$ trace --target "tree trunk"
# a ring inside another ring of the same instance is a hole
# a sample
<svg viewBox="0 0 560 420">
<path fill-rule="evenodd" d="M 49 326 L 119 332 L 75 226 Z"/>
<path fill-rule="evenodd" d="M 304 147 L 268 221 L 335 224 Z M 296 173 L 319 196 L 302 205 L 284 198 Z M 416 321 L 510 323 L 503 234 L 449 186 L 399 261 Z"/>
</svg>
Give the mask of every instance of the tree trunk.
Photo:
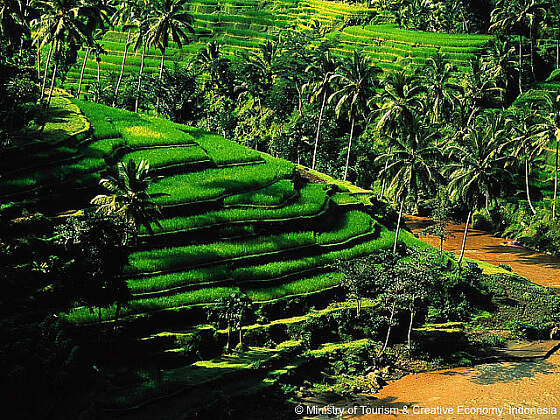
<svg viewBox="0 0 560 420">
<path fill-rule="evenodd" d="M 51 80 L 50 88 L 47 103 L 47 109 L 50 105 L 54 88 L 55 81 L 58 67 L 58 57 L 55 61 L 55 64 Z"/>
<path fill-rule="evenodd" d="M 557 197 L 558 181 L 558 177 L 559 155 L 559 148 L 560 136 L 556 136 L 555 163 L 555 169 L 554 186 L 553 205 L 553 209 L 552 216 L 554 220 L 556 216 L 556 203 Z"/>
<path fill-rule="evenodd" d="M 408 348 L 409 352 L 411 348 L 411 334 L 413 323 L 414 318 L 415 314 L 414 307 L 414 298 L 413 300 L 410 309 L 410 320 L 407 337 L 408 344 Z"/>
<path fill-rule="evenodd" d="M 356 307 L 356 316 L 359 316 L 361 308 L 361 300 L 358 296 L 356 299 L 357 306 Z"/>
<path fill-rule="evenodd" d="M 98 308 L 98 322 L 101 323 L 102 321 L 102 308 L 100 305 Z"/>
<path fill-rule="evenodd" d="M 39 82 L 41 79 L 41 51 L 39 47 L 37 47 L 37 64 L 37 77 L 38 75 L 37 81 Z"/>
<path fill-rule="evenodd" d="M 468 233 L 468 228 L 470 221 L 471 216 L 472 214 L 472 210 L 469 210 L 469 211 L 465 225 L 464 233 L 462 241 L 461 251 L 460 256 L 458 262 L 459 269 L 461 269 L 461 264 L 464 256 L 466 241 Z"/>
<path fill-rule="evenodd" d="M 231 334 L 231 323 L 232 322 L 228 321 L 227 330 L 227 334 L 226 349 L 226 353 L 230 353 Z"/>
<path fill-rule="evenodd" d="M 164 67 L 165 51 L 166 50 L 161 50 L 162 54 L 160 67 L 159 76 L 159 80 L 161 83 L 162 79 L 163 71 Z M 157 118 L 159 114 L 160 96 L 160 95 L 157 95 L 156 108 L 156 116 Z"/>
<path fill-rule="evenodd" d="M 485 195 L 485 209 L 488 214 L 490 214 L 489 211 L 489 195 L 487 192 Z"/>
<path fill-rule="evenodd" d="M 145 45 L 143 45 L 143 49 L 141 59 L 141 63 L 139 73 L 137 88 L 137 93 L 135 103 L 135 112 L 138 113 L 139 99 L 141 87 L 141 80 L 143 72 L 145 55 Z"/>
<path fill-rule="evenodd" d="M 47 60 L 45 64 L 42 87 L 41 90 L 40 101 L 42 101 L 44 97 L 44 94 L 46 86 L 48 70 L 48 67 L 50 64 L 53 49 L 53 45 L 51 42 L 51 45 L 49 49 L 49 52 L 47 56 Z"/>
<path fill-rule="evenodd" d="M 78 87 L 77 94 L 76 96 L 79 100 L 79 95 L 80 95 L 83 78 L 83 76 L 85 69 L 89 53 L 90 49 L 90 47 L 87 47 L 86 50 L 84 59 L 81 70 Z"/>
<path fill-rule="evenodd" d="M 556 34 L 556 68 L 560 68 L 560 32 L 557 36 Z"/>
<path fill-rule="evenodd" d="M 401 201 L 398 219 L 394 242 L 393 249 L 393 253 L 396 253 L 396 251 L 398 240 L 399 233 L 402 216 L 403 209 L 404 205 L 404 197 Z"/>
<path fill-rule="evenodd" d="M 239 346 L 242 351 L 243 348 L 243 341 L 242 336 L 243 338 L 242 330 L 242 326 L 240 325 L 238 330 L 239 340 Z"/>
<path fill-rule="evenodd" d="M 115 107 L 118 94 L 124 71 L 125 63 L 127 56 L 128 49 L 130 41 L 131 31 L 129 30 L 127 34 L 127 38 L 123 55 L 120 72 L 115 89 L 113 101 L 112 106 Z"/>
<path fill-rule="evenodd" d="M 534 46 L 533 31 L 533 27 L 531 23 L 530 28 L 530 61 L 532 76 L 534 82 L 536 80 L 535 76 L 534 63 Z"/>
<path fill-rule="evenodd" d="M 380 199 L 382 199 L 384 195 L 385 191 L 386 183 L 386 176 L 383 176 L 381 192 Z M 385 163 L 384 170 L 384 174 L 387 169 L 388 165 L 388 159 Z M 388 153 L 390 154 L 392 149 L 392 145 L 391 147 L 389 147 Z"/>
<path fill-rule="evenodd" d="M 118 323 L 121 306 L 121 303 L 117 301 L 116 305 L 115 314 L 115 327 L 117 323 Z"/>
<path fill-rule="evenodd" d="M 355 122 L 354 116 L 352 116 L 351 121 L 351 129 L 349 141 L 348 146 L 345 169 L 344 176 L 343 180 L 346 181 L 347 180 L 347 176 L 349 165 L 350 156 L 352 143 L 353 138 L 354 124 L 354 120 Z"/>
<path fill-rule="evenodd" d="M 388 345 L 389 340 L 391 331 L 392 329 L 392 325 L 395 312 L 396 302 L 397 301 L 393 301 L 392 309 L 391 310 L 391 314 L 388 325 L 388 328 L 384 345 L 381 351 L 377 356 L 381 356 L 385 351 Z"/>
<path fill-rule="evenodd" d="M 523 93 L 522 80 L 522 50 L 523 44 L 522 35 L 520 35 L 519 38 L 519 64 L 518 62 L 519 68 L 519 76 L 518 80 L 519 86 L 519 94 Z"/>
<path fill-rule="evenodd" d="M 525 176 L 526 190 L 526 194 L 529 206 L 533 214 L 536 214 L 536 210 L 533 206 L 530 195 L 529 178 L 529 162 L 527 158 L 525 161 Z"/>
<path fill-rule="evenodd" d="M 316 161 L 316 157 L 317 153 L 320 134 L 320 131 L 324 109 L 326 102 L 326 89 L 323 95 L 323 99 L 320 111 L 318 123 L 315 142 L 311 168 L 315 170 Z"/>
</svg>

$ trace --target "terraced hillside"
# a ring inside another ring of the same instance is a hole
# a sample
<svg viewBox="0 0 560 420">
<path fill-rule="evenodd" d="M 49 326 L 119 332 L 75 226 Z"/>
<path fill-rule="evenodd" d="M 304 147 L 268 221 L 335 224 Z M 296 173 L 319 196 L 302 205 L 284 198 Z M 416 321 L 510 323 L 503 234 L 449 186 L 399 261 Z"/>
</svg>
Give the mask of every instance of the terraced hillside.
<svg viewBox="0 0 560 420">
<path fill-rule="evenodd" d="M 338 279 L 326 267 L 335 260 L 359 257 L 390 245 L 394 234 L 380 223 L 375 214 L 386 211 L 368 203 L 367 192 L 350 192 L 344 184 L 337 186 L 326 177 L 324 183 L 308 183 L 293 164 L 243 147 L 220 136 L 182 125 L 96 104 L 74 100 L 92 125 L 84 124 L 79 136 L 63 137 L 56 143 L 39 140 L 24 152 L 33 158 L 28 165 L 20 165 L 22 157 L 14 151 L 10 158 L 14 167 L 0 185 L 2 202 L 24 203 L 45 213 L 55 214 L 69 208 L 60 198 L 71 194 L 75 208 L 87 206 L 88 200 L 98 192 L 97 182 L 108 167 L 122 161 L 147 159 L 150 163 L 152 172 L 163 177 L 151 186 L 149 192 L 160 195 L 155 199 L 164 215 L 153 236 L 141 231 L 141 242 L 131 253 L 125 275 L 135 298 L 123 315 L 129 315 L 210 302 L 233 291 L 244 290 L 255 302 L 328 289 L 337 285 Z M 77 308 L 68 316 L 73 322 L 86 323 L 94 320 L 87 308 Z M 67 98 L 57 97 L 55 103 L 61 102 L 68 108 L 72 107 Z M 113 317 L 112 309 L 104 311 L 105 320 Z"/>
<path fill-rule="evenodd" d="M 425 64 L 428 59 L 438 53 L 444 55 L 447 60 L 456 65 L 458 71 L 468 71 L 468 64 L 469 60 L 481 54 L 491 37 L 490 35 L 446 34 L 416 31 L 401 29 L 394 25 L 367 25 L 346 27 L 341 31 L 330 32 L 327 37 L 337 42 L 335 50 L 341 54 L 348 55 L 355 50 L 361 51 L 370 56 L 378 66 L 387 70 L 393 70 L 408 66 L 414 67 Z"/>
<path fill-rule="evenodd" d="M 213 39 L 222 46 L 222 52 L 233 57 L 239 52 L 256 50 L 259 44 L 269 40 L 276 40 L 280 31 L 291 28 L 308 28 L 312 22 L 320 23 L 328 29 L 342 23 L 347 19 L 354 17 L 373 17 L 376 11 L 360 5 L 352 5 L 340 2 L 320 0 L 276 0 L 264 3 L 257 0 L 196 0 L 188 3 L 189 10 L 193 16 L 196 35 L 196 41 L 179 49 L 172 42 L 166 52 L 167 65 L 184 62 Z M 119 71 L 128 34 L 117 31 L 110 31 L 104 37 L 103 45 L 108 54 L 101 56 L 101 72 Z M 152 48 L 147 53 L 145 64 L 145 72 L 154 74 L 159 71 L 160 51 Z M 71 89 L 77 85 L 85 51 L 80 51 L 77 65 L 69 72 L 66 88 Z M 84 78 L 86 86 L 97 78 L 97 62 L 91 57 L 85 68 Z M 137 73 L 140 62 L 140 54 L 127 58 L 125 71 L 129 73 Z M 379 19 L 390 19 L 381 15 Z"/>
<path fill-rule="evenodd" d="M 370 203 L 368 192 L 335 181 L 316 172 L 311 173 L 288 162 L 246 148 L 219 136 L 186 126 L 100 105 L 58 96 L 53 101 L 53 116 L 68 115 L 81 123 L 64 136 L 52 122 L 25 151 L 12 151 L 5 163 L 12 162 L 13 169 L 0 184 L 0 200 L 4 203 L 11 201 L 59 218 L 63 210 L 83 208 L 98 191 L 97 182 L 109 167 L 120 161 L 149 159 L 153 173 L 162 177 L 150 187 L 150 193 L 163 193 L 156 198 L 163 215 L 152 236 L 143 230 L 138 244 L 130 249 L 129 262 L 124 273 L 133 296 L 128 306 L 122 311 L 123 321 L 129 325 L 130 347 L 124 352 L 113 352 L 109 357 L 116 359 L 134 354 L 163 368 L 164 387 L 155 386 L 151 375 L 120 389 L 104 403 L 109 407 L 125 408 L 175 388 L 221 380 L 222 376 L 240 372 L 252 374 L 251 364 L 258 362 L 267 367 L 268 382 L 259 377 L 257 388 L 271 383 L 291 369 L 290 356 L 300 343 L 287 341 L 274 348 L 264 348 L 258 333 L 274 325 L 281 330 L 292 324 L 304 322 L 310 316 L 323 316 L 323 312 L 303 316 L 311 305 L 325 306 L 337 292 L 340 278 L 329 265 L 335 261 L 363 256 L 391 246 L 395 234 L 379 220 L 387 220 L 387 209 Z M 244 355 L 194 363 L 184 344 L 194 336 L 217 335 L 209 340 L 220 350 L 226 333 L 206 325 L 206 314 L 217 299 L 241 290 L 263 308 L 276 308 L 267 317 L 268 323 L 252 325 L 246 332 L 249 342 L 256 346 Z M 90 329 L 98 330 L 97 316 L 84 307 L 75 307 L 65 318 L 88 337 Z M 102 316 L 108 327 L 113 325 L 114 308 L 103 309 Z M 301 304 L 296 308 L 290 307 L 286 299 L 299 296 Z M 409 243 L 417 241 L 408 233 L 403 231 L 401 238 Z M 326 312 L 344 309 L 347 303 Z M 55 132 L 59 141 L 50 141 Z M 208 370 L 201 376 L 200 366 Z M 308 178 L 322 181 L 313 184 Z"/>
</svg>

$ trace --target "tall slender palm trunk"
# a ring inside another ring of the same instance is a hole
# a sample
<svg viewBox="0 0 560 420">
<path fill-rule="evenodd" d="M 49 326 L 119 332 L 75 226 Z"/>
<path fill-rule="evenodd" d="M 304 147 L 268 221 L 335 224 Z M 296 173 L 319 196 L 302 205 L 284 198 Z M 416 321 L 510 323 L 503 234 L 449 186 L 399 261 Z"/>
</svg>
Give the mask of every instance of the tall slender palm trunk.
<svg viewBox="0 0 560 420">
<path fill-rule="evenodd" d="M 78 87 L 77 94 L 76 96 L 79 100 L 79 95 L 80 95 L 83 78 L 84 73 L 88 57 L 90 51 L 90 47 L 87 47 L 86 50 L 84 60 L 81 69 Z"/>
<path fill-rule="evenodd" d="M 407 340 L 408 344 L 407 345 L 409 351 L 411 348 L 411 334 L 415 313 L 415 297 L 413 297 L 409 308 L 410 310 L 410 318 L 407 336 Z"/>
<path fill-rule="evenodd" d="M 523 93 L 522 80 L 522 71 L 523 73 L 522 66 L 522 54 L 523 42 L 522 35 L 520 35 L 519 38 L 519 60 L 518 64 L 519 68 L 519 79 L 518 77 L 519 90 L 520 94 Z"/>
<path fill-rule="evenodd" d="M 46 86 L 47 80 L 48 68 L 50 64 L 51 59 L 54 46 L 53 43 L 51 43 L 47 57 L 47 62 L 46 60 L 45 67 L 43 77 L 43 81 L 41 90 L 40 101 L 42 101 L 44 97 L 44 94 Z"/>
<path fill-rule="evenodd" d="M 55 81 L 57 73 L 58 67 L 58 59 L 59 58 L 55 59 L 55 64 L 52 76 L 51 81 L 48 98 L 47 103 L 47 109 L 50 105 L 53 93 Z"/>
<path fill-rule="evenodd" d="M 343 180 L 346 181 L 348 172 L 350 157 L 354 130 L 355 120 L 354 116 L 352 116 L 351 121 L 351 130 L 350 135 L 346 160 L 345 170 Z"/>
<path fill-rule="evenodd" d="M 536 214 L 536 211 L 532 203 L 530 195 L 529 174 L 529 160 L 525 158 L 525 176 L 526 190 L 526 194 L 529 206 L 533 214 Z"/>
<path fill-rule="evenodd" d="M 530 25 L 530 60 L 531 70 L 533 81 L 535 81 L 536 80 L 534 64 L 534 46 L 533 31 L 533 27 L 534 26 Z"/>
<path fill-rule="evenodd" d="M 39 82 L 41 79 L 41 51 L 39 47 L 37 47 L 37 55 L 36 59 L 37 69 L 37 81 Z"/>
<path fill-rule="evenodd" d="M 396 310 L 396 300 L 394 300 L 391 308 L 391 312 L 390 319 L 389 319 L 387 332 L 385 340 L 383 347 L 379 353 L 378 352 L 378 357 L 385 353 L 386 348 L 387 348 L 393 324 L 393 321 Z"/>
<path fill-rule="evenodd" d="M 468 233 L 468 229 L 470 221 L 472 214 L 472 209 L 469 211 L 465 225 L 464 233 L 462 241 L 461 251 L 460 256 L 458 260 L 458 264 L 460 270 L 461 268 L 461 264 L 464 256 L 466 241 Z"/>
<path fill-rule="evenodd" d="M 145 54 L 146 47 L 143 44 L 143 49 L 141 59 L 141 63 L 139 73 L 137 88 L 135 104 L 135 111 L 137 114 L 139 105 L 139 100 L 141 88 L 141 83 L 144 66 Z"/>
<path fill-rule="evenodd" d="M 326 89 L 323 94 L 323 98 L 318 121 L 317 129 L 315 142 L 313 155 L 312 162 L 312 169 L 315 169 L 316 161 L 316 157 L 317 153 L 321 127 L 323 114 L 326 102 Z"/>
<path fill-rule="evenodd" d="M 162 55 L 161 59 L 159 75 L 159 80 L 161 83 L 162 79 L 164 66 L 165 53 L 165 49 L 162 49 L 161 51 Z M 160 95 L 157 95 L 156 108 L 156 118 L 159 114 L 160 98 Z"/>
<path fill-rule="evenodd" d="M 401 222 L 404 204 L 404 197 L 401 201 L 397 225 L 393 247 L 393 253 L 396 253 L 396 251 L 398 240 Z"/>
<path fill-rule="evenodd" d="M 553 206 L 552 216 L 554 220 L 556 216 L 556 202 L 557 198 L 558 182 L 558 177 L 559 155 L 559 146 L 560 136 L 557 136 L 556 140 L 555 157 L 555 168 L 554 185 Z"/>
<path fill-rule="evenodd" d="M 131 35 L 131 31 L 129 30 L 128 30 L 126 44 L 125 42 L 125 47 L 123 55 L 123 59 L 122 59 L 120 72 L 116 85 L 114 95 L 112 106 L 114 107 L 116 104 L 116 102 L 118 95 L 124 72 L 124 69 L 128 51 L 130 40 Z"/>
<path fill-rule="evenodd" d="M 243 337 L 242 326 L 240 324 L 238 331 L 239 343 L 241 350 L 243 347 Z"/>
</svg>

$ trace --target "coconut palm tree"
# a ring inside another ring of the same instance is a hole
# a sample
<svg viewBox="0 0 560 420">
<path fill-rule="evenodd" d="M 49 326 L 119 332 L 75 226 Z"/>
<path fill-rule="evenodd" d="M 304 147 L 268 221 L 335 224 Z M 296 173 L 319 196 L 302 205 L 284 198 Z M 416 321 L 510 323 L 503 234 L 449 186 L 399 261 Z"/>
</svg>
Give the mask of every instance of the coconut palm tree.
<svg viewBox="0 0 560 420">
<path fill-rule="evenodd" d="M 159 75 L 159 80 L 162 80 L 165 56 L 165 52 L 169 45 L 169 37 L 177 44 L 178 48 L 182 48 L 183 44 L 189 43 L 194 36 L 195 32 L 193 26 L 194 21 L 192 15 L 188 13 L 185 6 L 188 0 L 155 0 L 150 15 L 147 19 L 148 31 L 146 40 L 149 45 L 154 45 L 161 50 L 161 61 Z M 159 103 L 160 99 L 158 95 L 156 107 L 156 116 L 159 112 Z"/>
<path fill-rule="evenodd" d="M 278 42 L 267 41 L 263 44 L 259 45 L 259 51 L 253 51 L 244 57 L 247 64 L 247 72 L 246 79 L 244 83 L 243 89 L 251 93 L 253 97 L 257 100 L 259 115 L 262 111 L 262 100 L 272 87 L 276 76 L 276 72 L 274 66 L 276 58 L 279 53 L 279 46 Z"/>
<path fill-rule="evenodd" d="M 108 53 L 103 49 L 101 42 L 105 32 L 103 28 L 95 30 L 92 34 L 91 40 L 91 44 L 86 44 L 86 49 L 81 69 L 76 97 L 80 98 L 79 97 L 81 90 L 83 79 L 84 72 L 87 62 L 90 53 L 93 53 L 97 62 L 97 74 L 98 84 L 100 81 L 100 55 Z"/>
<path fill-rule="evenodd" d="M 526 195 L 529 207 L 534 215 L 536 211 L 532 203 L 530 192 L 530 174 L 532 164 L 537 157 L 541 155 L 548 143 L 548 138 L 545 136 L 537 136 L 538 121 L 536 112 L 527 109 L 517 109 L 508 117 L 512 127 L 512 134 L 513 138 L 508 142 L 507 147 L 513 147 L 513 155 L 518 161 L 524 161 Z"/>
<path fill-rule="evenodd" d="M 136 7 L 136 8 L 133 16 L 130 16 L 131 22 L 123 27 L 129 32 L 133 30 L 133 38 L 132 40 L 134 52 L 137 53 L 140 48 L 142 48 L 141 59 L 136 92 L 135 106 L 134 111 L 138 112 L 142 78 L 144 69 L 146 49 L 150 48 L 148 37 L 149 25 L 148 21 L 151 11 L 151 3 L 145 1 Z"/>
<path fill-rule="evenodd" d="M 426 90 L 426 96 L 427 106 L 430 110 L 432 124 L 438 124 L 442 122 L 442 116 L 447 112 L 451 112 L 457 105 L 459 95 L 463 93 L 462 87 L 454 82 L 453 74 L 456 70 L 455 66 L 445 59 L 443 55 L 438 53 L 428 59 L 426 65 L 422 68 L 421 75 L 421 82 Z"/>
<path fill-rule="evenodd" d="M 32 26 L 35 32 L 34 42 L 39 50 L 50 43 L 41 92 L 41 99 L 43 98 L 46 85 L 47 70 L 53 53 L 55 58 L 55 64 L 53 69 L 47 106 L 50 104 L 62 48 L 67 45 L 73 48 L 84 43 L 91 43 L 92 33 L 92 28 L 107 21 L 107 16 L 97 4 L 84 2 L 80 0 L 55 0 L 45 1 L 39 0 L 35 4 L 40 12 L 40 18 L 32 20 Z"/>
<path fill-rule="evenodd" d="M 504 169 L 509 157 L 502 153 L 504 146 L 504 137 L 498 133 L 490 134 L 493 128 L 499 124 L 494 124 L 488 119 L 493 117 L 482 116 L 478 120 L 476 125 L 469 127 L 466 134 L 460 143 L 453 143 L 448 146 L 447 151 L 450 162 L 447 166 L 446 171 L 449 176 L 449 189 L 451 198 L 459 198 L 467 207 L 468 211 L 462 243 L 461 253 L 458 262 L 460 268 L 464 254 L 469 225 L 473 211 L 483 207 L 499 190 L 504 181 L 510 174 Z"/>
<path fill-rule="evenodd" d="M 418 77 L 408 73 L 404 70 L 399 70 L 387 74 L 383 82 L 384 90 L 380 98 L 382 103 L 378 112 L 378 119 L 376 125 L 376 129 L 382 133 L 393 136 L 399 135 L 401 131 L 409 129 L 415 118 L 415 113 L 420 112 L 424 106 L 420 96 L 425 93 L 425 89 L 420 85 Z"/>
<path fill-rule="evenodd" d="M 116 176 L 108 176 L 100 180 L 100 185 L 108 191 L 108 194 L 104 194 L 98 195 L 91 200 L 91 203 L 98 206 L 98 212 L 108 215 L 114 214 L 121 217 L 137 232 L 140 226 L 144 226 L 149 233 L 153 235 L 152 222 L 159 226 L 157 219 L 159 212 L 158 207 L 150 200 L 157 195 L 147 193 L 148 187 L 156 180 L 149 173 L 150 167 L 148 162 L 143 160 L 137 165 L 131 158 L 127 163 L 121 162 L 118 164 Z"/>
<path fill-rule="evenodd" d="M 404 206 L 407 199 L 411 198 L 416 214 L 418 210 L 418 202 L 421 188 L 427 192 L 432 191 L 441 177 L 438 171 L 438 163 L 441 159 L 441 150 L 434 143 L 434 138 L 438 134 L 419 118 L 415 118 L 410 127 L 395 139 L 393 146 L 390 151 L 376 158 L 376 161 L 387 162 L 386 166 L 379 174 L 385 179 L 390 179 L 388 190 L 392 192 L 397 202 L 400 203 L 399 214 L 393 249 L 396 253 L 396 249 Z"/>
<path fill-rule="evenodd" d="M 555 142 L 555 167 L 554 184 L 553 207 L 552 214 L 554 220 L 556 216 L 556 204 L 558 192 L 558 179 L 559 157 L 560 129 L 560 95 L 555 95 L 548 93 L 542 93 L 537 97 L 535 98 L 540 106 L 539 110 L 545 114 L 543 120 L 536 125 L 535 130 L 537 134 L 542 140 L 537 142 L 537 144 L 542 144 L 544 148 L 550 142 Z"/>
<path fill-rule="evenodd" d="M 139 0 L 126 0 L 121 3 L 117 11 L 113 16 L 113 23 L 115 24 L 122 25 L 124 30 L 127 32 L 127 37 L 125 43 L 119 76 L 116 83 L 112 106 L 115 106 L 123 76 L 126 60 L 131 42 L 131 33 L 134 26 L 132 23 L 140 12 L 142 8 L 142 2 Z"/>
<path fill-rule="evenodd" d="M 31 3 L 31 0 L 5 0 L 0 6 L 0 36 L 4 41 L 7 46 L 14 50 L 19 48 L 21 56 L 24 41 L 31 36 L 31 31 L 29 22 L 36 13 L 35 9 Z"/>
<path fill-rule="evenodd" d="M 516 68 L 516 63 L 514 59 L 515 47 L 506 39 L 498 37 L 490 42 L 487 54 L 483 56 L 484 63 L 484 67 L 488 73 L 488 75 L 494 79 L 500 88 L 500 97 L 503 106 L 505 103 L 505 95 L 509 92 L 510 82 L 514 76 Z"/>
<path fill-rule="evenodd" d="M 339 119 L 343 110 L 346 110 L 347 117 L 350 122 L 351 128 L 347 151 L 346 161 L 343 180 L 347 179 L 353 137 L 356 120 L 361 117 L 365 120 L 368 102 L 375 93 L 375 90 L 378 85 L 378 78 L 382 71 L 379 67 L 373 65 L 368 58 L 355 51 L 351 60 L 345 62 L 343 66 L 330 78 L 330 82 L 336 82 L 337 86 L 335 92 L 331 94 L 328 101 L 337 100 L 335 111 Z"/>
<path fill-rule="evenodd" d="M 339 64 L 337 59 L 331 55 L 328 49 L 326 52 L 322 52 L 305 70 L 310 77 L 308 82 L 304 85 L 304 89 L 308 88 L 312 91 L 311 98 L 312 101 L 319 99 L 321 104 L 318 120 L 312 159 L 312 164 L 311 168 L 315 169 L 317 153 L 323 116 L 324 111 L 327 99 L 331 92 L 331 77 L 334 75 Z"/>
<path fill-rule="evenodd" d="M 529 32 L 531 56 L 530 58 L 533 77 L 534 77 L 534 38 L 536 25 L 541 22 L 545 13 L 545 9 L 539 0 L 499 0 L 491 14 L 491 22 L 490 31 L 497 31 L 506 34 L 514 32 L 519 36 L 519 53 L 518 66 L 519 76 L 518 80 L 519 86 L 519 92 L 523 94 L 523 35 Z"/>
</svg>

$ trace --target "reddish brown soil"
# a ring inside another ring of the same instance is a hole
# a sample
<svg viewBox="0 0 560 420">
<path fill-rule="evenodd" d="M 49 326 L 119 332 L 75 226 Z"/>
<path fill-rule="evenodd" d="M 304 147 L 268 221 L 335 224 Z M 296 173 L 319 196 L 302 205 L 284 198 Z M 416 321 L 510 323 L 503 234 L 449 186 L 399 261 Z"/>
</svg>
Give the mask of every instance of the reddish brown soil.
<svg viewBox="0 0 560 420">
<path fill-rule="evenodd" d="M 402 418 L 437 419 L 559 419 L 560 415 L 524 414 L 510 413 L 509 407 L 539 408 L 554 407 L 560 414 L 560 354 L 556 353 L 546 360 L 516 363 L 498 363 L 482 365 L 472 368 L 462 368 L 438 371 L 407 376 L 386 386 L 375 397 L 380 399 L 364 404 L 370 407 L 397 408 L 401 411 L 396 417 Z M 458 406 L 475 407 L 503 408 L 503 415 L 479 413 L 474 415 L 457 414 Z M 426 414 L 412 415 L 411 407 L 416 406 L 427 408 L 442 407 L 448 409 L 453 408 L 455 412 L 451 414 Z M 381 419 L 395 419 L 394 415 L 373 414 L 357 417 L 364 420 Z M 405 406 L 409 407 L 409 415 L 403 414 L 401 409 Z"/>
<path fill-rule="evenodd" d="M 544 286 L 560 288 L 560 258 L 532 251 L 514 244 L 512 240 L 495 237 L 485 231 L 469 229 L 466 244 L 465 257 L 487 262 L 494 265 L 501 263 L 506 264 L 511 267 L 514 272 L 528 279 L 533 282 Z M 407 226 L 422 240 L 434 246 L 439 248 L 439 238 L 422 235 L 421 231 L 432 223 L 430 219 L 410 216 L 406 216 Z M 454 236 L 445 241 L 444 251 L 452 251 L 458 255 L 460 251 L 464 228 L 464 224 L 452 224 L 447 227 Z"/>
</svg>

